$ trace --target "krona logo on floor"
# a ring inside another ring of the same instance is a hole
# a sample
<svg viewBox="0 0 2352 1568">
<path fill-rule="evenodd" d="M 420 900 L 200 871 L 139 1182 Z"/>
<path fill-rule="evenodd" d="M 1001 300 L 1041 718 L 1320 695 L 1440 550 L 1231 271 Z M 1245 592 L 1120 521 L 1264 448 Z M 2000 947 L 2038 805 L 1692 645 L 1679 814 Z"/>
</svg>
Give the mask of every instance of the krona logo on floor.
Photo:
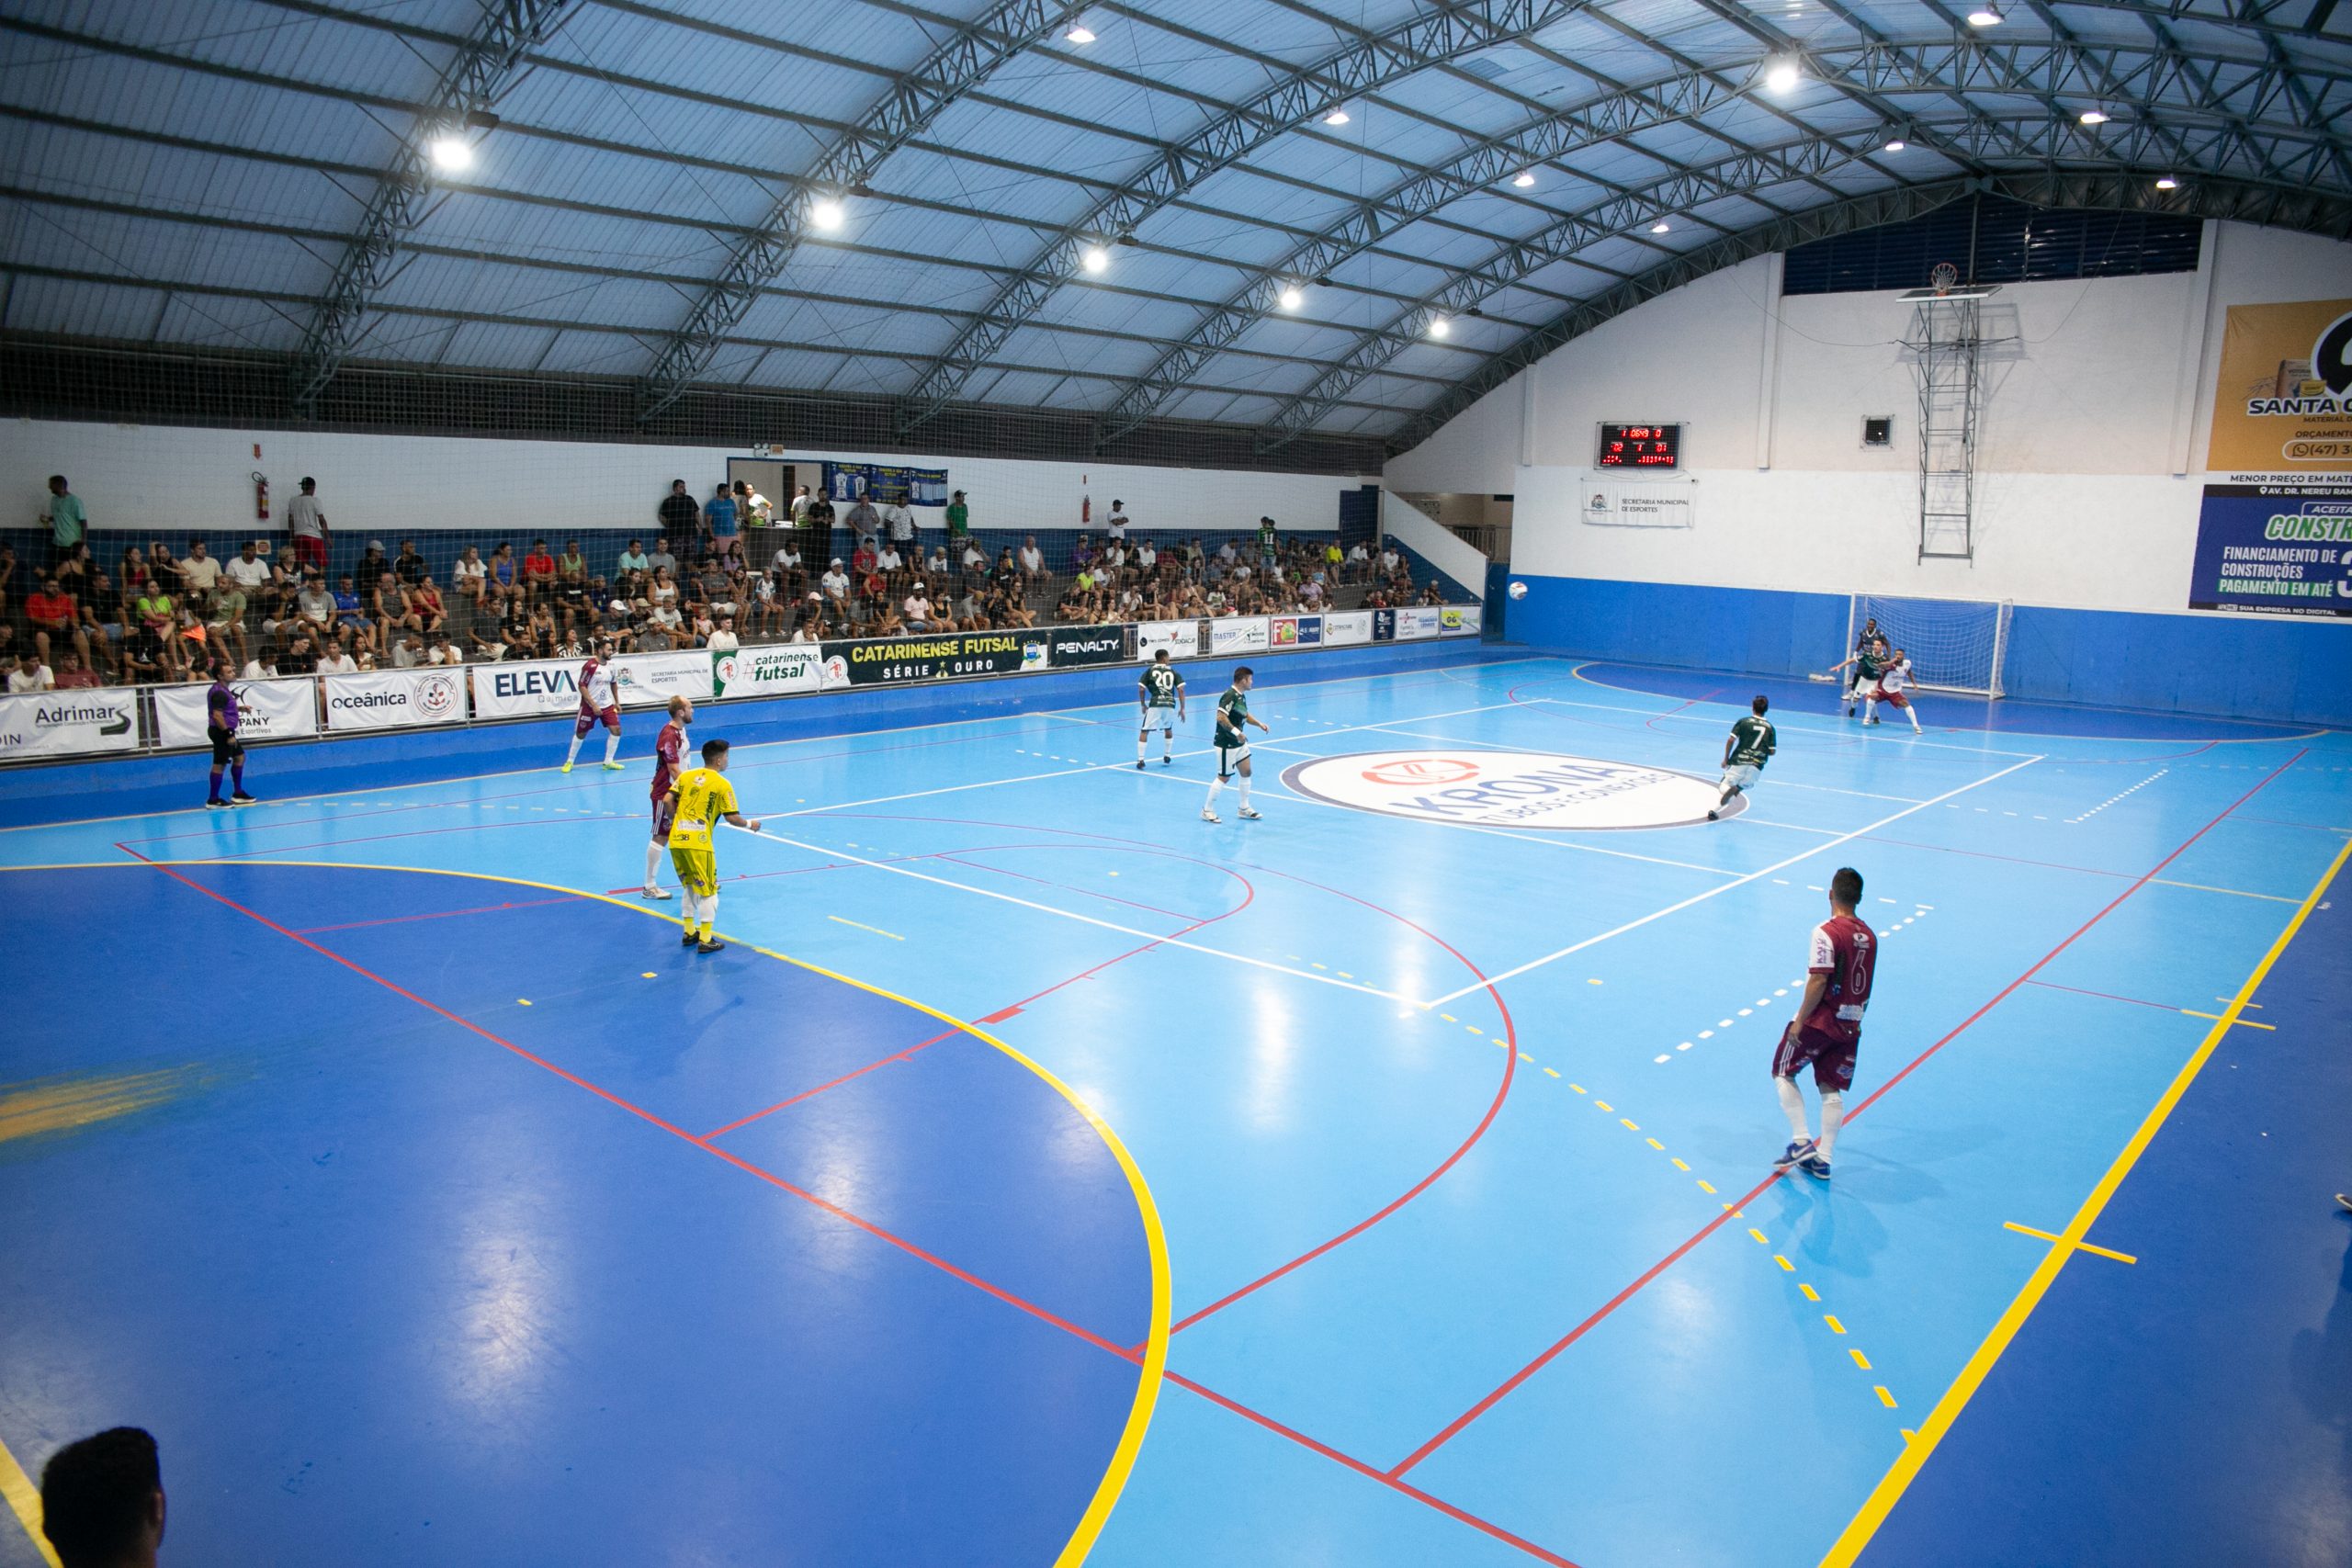
<svg viewBox="0 0 2352 1568">
<path fill-rule="evenodd" d="M 1582 830 L 1665 828 L 1702 822 L 1717 803 L 1718 788 L 1708 779 L 1647 766 L 1555 753 L 1452 749 L 1363 752 L 1316 759 L 1285 769 L 1282 780 L 1293 791 L 1329 804 L 1407 818 L 1519 829 Z M 1742 808 L 1745 797 L 1735 797 L 1724 815 Z"/>
</svg>

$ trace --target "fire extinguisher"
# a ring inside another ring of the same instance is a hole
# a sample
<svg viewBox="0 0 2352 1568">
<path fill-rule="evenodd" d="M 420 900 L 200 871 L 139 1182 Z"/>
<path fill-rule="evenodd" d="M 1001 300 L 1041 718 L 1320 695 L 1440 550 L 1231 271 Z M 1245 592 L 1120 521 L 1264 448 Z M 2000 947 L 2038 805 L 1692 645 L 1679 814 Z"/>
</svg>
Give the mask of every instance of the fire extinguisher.
<svg viewBox="0 0 2352 1568">
<path fill-rule="evenodd" d="M 1082 474 L 1081 479 L 1082 489 L 1081 497 L 1080 524 L 1082 530 L 1091 527 L 1091 492 L 1084 488 L 1090 481 L 1090 476 Z"/>
<path fill-rule="evenodd" d="M 255 485 L 256 498 L 256 515 L 259 520 L 267 521 L 270 517 L 269 487 L 266 476 L 257 470 L 251 474 Z"/>
</svg>

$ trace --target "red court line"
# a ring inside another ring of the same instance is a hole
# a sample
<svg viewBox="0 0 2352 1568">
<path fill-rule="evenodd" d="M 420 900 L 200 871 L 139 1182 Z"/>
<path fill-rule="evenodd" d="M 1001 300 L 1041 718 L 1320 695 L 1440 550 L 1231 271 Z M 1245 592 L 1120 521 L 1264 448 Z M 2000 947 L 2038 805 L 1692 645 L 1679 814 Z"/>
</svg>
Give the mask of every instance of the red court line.
<svg viewBox="0 0 2352 1568">
<path fill-rule="evenodd" d="M 513 901 L 486 906 L 348 922 L 300 929 L 295 934 L 307 935 L 400 923 L 407 923 L 483 913 L 539 907 L 578 901 L 578 895 L 566 895 L 557 897 L 523 901 Z"/>
<path fill-rule="evenodd" d="M 119 842 L 116 847 L 196 891 L 308 948 L 329 960 L 757 1179 L 789 1194 L 979 1291 L 1131 1364 L 1139 1364 L 1141 1356 L 980 1277 L 703 1138 L 694 1135 L 653 1113 L 370 970 L 267 917 L 183 874 L 176 867 L 154 861 Z M 1162 1371 L 1165 1378 L 1359 1474 L 1374 1479 L 1449 1517 L 1560 1568 L 1577 1568 L 1573 1562 L 1417 1488 L 1384 1477 L 1374 1469 L 1171 1371 Z"/>
<path fill-rule="evenodd" d="M 1465 1429 L 1590 1329 L 1611 1314 L 1784 1175 L 1778 1171 L 1763 1180 L 1515 1373 L 1416 1449 L 1387 1473 L 1402 1476 Z M 2016 991 L 2216 826 L 2308 752 L 2306 748 L 2299 750 L 2174 850 L 1950 1032 L 1926 1048 L 1846 1115 L 1849 1124 L 1904 1079 Z"/>
<path fill-rule="evenodd" d="M 2090 997 L 2123 1002 L 2176 1013 L 2184 1010 L 2171 1005 L 2148 1001 L 2140 998 L 2043 981 L 2036 979 L 2027 982 L 2038 987 L 2055 989 Z"/>
<path fill-rule="evenodd" d="M 1183 921 L 1197 921 L 1197 917 L 1067 883 L 1058 882 L 964 859 L 964 855 L 989 852 L 982 850 L 936 851 L 938 858 L 986 873 L 1054 888 Z"/>
<path fill-rule="evenodd" d="M 704 1141 L 712 1140 L 760 1119 L 888 1065 L 907 1060 L 918 1053 L 963 1032 L 962 1029 L 952 1029 L 941 1032 L 913 1045 L 876 1060 L 827 1082 L 802 1091 L 775 1104 L 734 1121 L 702 1135 Z"/>
<path fill-rule="evenodd" d="M 1985 852 L 1899 840 L 1875 835 L 1864 835 L 1864 841 L 1879 842 L 1891 845 L 2035 866 L 2041 868 L 2117 878 L 2128 878 L 2132 874 L 1998 854 Z"/>
</svg>

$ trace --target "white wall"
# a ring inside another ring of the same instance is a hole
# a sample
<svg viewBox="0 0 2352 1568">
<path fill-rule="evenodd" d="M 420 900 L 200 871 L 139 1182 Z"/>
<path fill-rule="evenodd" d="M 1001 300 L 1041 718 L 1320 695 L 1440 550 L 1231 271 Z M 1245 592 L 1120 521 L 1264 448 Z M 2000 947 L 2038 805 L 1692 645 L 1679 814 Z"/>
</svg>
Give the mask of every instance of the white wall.
<svg viewBox="0 0 2352 1568">
<path fill-rule="evenodd" d="M 703 499 L 728 476 L 727 458 L 750 453 L 713 447 L 187 428 L 19 420 L 0 424 L 0 526 L 33 526 L 45 502 L 47 476 L 62 471 L 84 500 L 94 529 L 156 531 L 247 526 L 254 522 L 253 471 L 270 476 L 274 527 L 305 474 L 318 479 L 320 502 L 337 535 L 396 536 L 403 528 L 481 526 L 520 536 L 590 527 L 653 527 L 656 504 L 680 477 Z M 1340 496 L 1364 480 L 1329 476 L 992 459 L 792 452 L 786 461 L 865 461 L 947 468 L 951 487 L 967 490 L 975 528 L 1078 528 L 1081 495 L 1090 495 L 1098 531 L 1114 500 L 1124 500 L 1138 531 L 1167 535 L 1213 528 L 1251 528 L 1267 513 L 1286 528 L 1329 531 L 1337 525 Z"/>
<path fill-rule="evenodd" d="M 2208 224 L 2203 273 L 2005 287 L 1985 307 L 1984 331 L 2015 340 L 1987 351 L 1974 562 L 1917 561 L 1917 420 L 1914 373 L 1900 346 L 1912 312 L 1888 294 L 1778 297 L 1776 257 L 1758 258 L 1651 301 L 1559 349 L 1388 466 L 1383 481 L 1394 490 L 1517 492 L 1512 566 L 1522 573 L 1810 590 L 1949 594 L 2098 608 L 2185 610 L 2216 359 L 2226 306 L 2352 295 L 2352 244 L 2230 224 Z M 1528 493 L 1575 483 L 1602 420 L 1685 422 L 1687 470 L 1699 479 L 1698 525 L 1689 530 L 1607 529 L 1532 513 Z M 1893 446 L 1863 449 L 1860 422 L 1877 413 L 1894 418 Z M 1521 452 L 1557 474 L 1520 470 Z"/>
</svg>

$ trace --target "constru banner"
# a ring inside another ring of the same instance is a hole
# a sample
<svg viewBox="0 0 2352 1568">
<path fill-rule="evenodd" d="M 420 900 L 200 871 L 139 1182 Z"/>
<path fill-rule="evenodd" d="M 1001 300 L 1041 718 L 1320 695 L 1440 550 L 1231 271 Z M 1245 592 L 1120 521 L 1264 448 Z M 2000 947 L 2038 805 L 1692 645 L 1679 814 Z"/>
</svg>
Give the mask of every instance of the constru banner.
<svg viewBox="0 0 2352 1568">
<path fill-rule="evenodd" d="M 1047 667 L 1052 637 L 1047 630 L 1019 630 L 824 643 L 824 684 L 829 687 L 905 683 L 965 676 L 1010 673 Z"/>
<path fill-rule="evenodd" d="M 21 758 L 85 754 L 131 750 L 141 744 L 135 689 L 74 689 L 0 696 L 0 761 Z"/>
<path fill-rule="evenodd" d="M 2284 474 L 2329 473 L 2352 478 L 2352 298 L 2228 308 L 2206 468 L 2214 472 Z"/>
<path fill-rule="evenodd" d="M 2307 616 L 2352 617 L 2352 481 L 2205 486 L 2189 595 L 2189 608 L 2203 610 Z"/>
<path fill-rule="evenodd" d="M 308 677 L 232 682 L 239 708 L 241 738 L 247 740 L 298 739 L 319 734 L 319 695 L 315 682 Z M 209 686 L 191 683 L 156 688 L 154 694 L 155 741 L 164 748 L 209 745 Z"/>
</svg>

